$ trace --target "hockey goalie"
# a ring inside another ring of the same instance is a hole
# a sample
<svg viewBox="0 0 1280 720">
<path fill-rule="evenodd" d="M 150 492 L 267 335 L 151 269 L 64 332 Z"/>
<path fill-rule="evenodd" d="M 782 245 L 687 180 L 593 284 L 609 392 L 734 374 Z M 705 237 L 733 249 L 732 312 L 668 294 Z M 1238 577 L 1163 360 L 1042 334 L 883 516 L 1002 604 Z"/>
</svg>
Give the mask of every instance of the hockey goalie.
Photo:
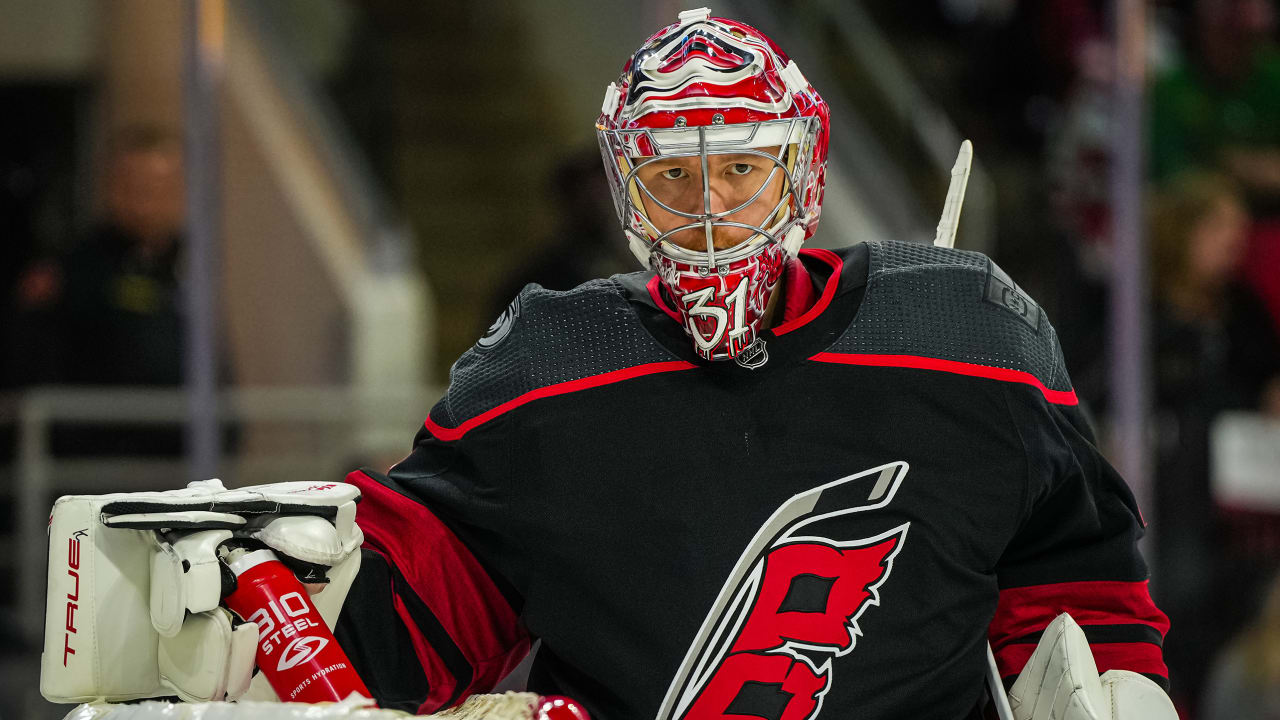
<svg viewBox="0 0 1280 720">
<path fill-rule="evenodd" d="M 1055 331 L 1039 306 L 985 255 L 952 249 L 944 231 L 937 246 L 846 238 L 840 250 L 802 248 L 818 227 L 829 136 L 828 107 L 794 62 L 760 31 L 701 9 L 688 11 L 644 42 L 607 89 L 596 128 L 623 235 L 643 269 L 554 293 L 531 284 L 452 369 L 448 393 L 428 414 L 407 457 L 388 471 L 358 470 L 341 482 L 293 482 L 228 490 L 212 480 L 171 492 L 62 498 L 53 510 L 42 692 L 51 700 L 83 703 L 79 718 L 106 717 L 127 700 L 177 698 L 164 717 L 283 717 L 302 708 L 339 717 L 476 712 L 478 717 L 567 713 L 607 720 L 971 718 L 993 713 L 1022 720 L 1173 720 L 1161 647 L 1169 622 L 1151 600 L 1137 542 L 1144 528 L 1131 492 L 1099 452 L 1065 369 Z M 530 650 L 540 640 L 524 696 L 486 696 Z M 942 223 L 953 235 L 958 195 Z M 294 704 L 312 696 L 336 702 L 325 707 Z"/>
</svg>

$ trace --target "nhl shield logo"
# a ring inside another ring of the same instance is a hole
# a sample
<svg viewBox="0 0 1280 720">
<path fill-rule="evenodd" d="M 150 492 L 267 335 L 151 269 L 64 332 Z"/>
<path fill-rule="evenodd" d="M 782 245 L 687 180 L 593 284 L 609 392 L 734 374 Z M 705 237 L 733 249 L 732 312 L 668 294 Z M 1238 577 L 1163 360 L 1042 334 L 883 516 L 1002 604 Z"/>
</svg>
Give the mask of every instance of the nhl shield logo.
<svg viewBox="0 0 1280 720">
<path fill-rule="evenodd" d="M 734 358 L 735 363 L 744 368 L 751 370 L 758 369 L 767 363 L 769 358 L 766 345 L 764 339 L 757 337 L 753 343 L 746 348 Z"/>
</svg>

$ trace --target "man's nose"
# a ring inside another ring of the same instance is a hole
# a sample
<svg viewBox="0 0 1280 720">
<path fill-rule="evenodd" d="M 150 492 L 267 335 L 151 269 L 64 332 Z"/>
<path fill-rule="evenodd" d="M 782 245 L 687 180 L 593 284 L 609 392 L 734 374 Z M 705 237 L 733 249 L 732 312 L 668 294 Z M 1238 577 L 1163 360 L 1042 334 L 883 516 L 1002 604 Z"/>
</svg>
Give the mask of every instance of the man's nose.
<svg viewBox="0 0 1280 720">
<path fill-rule="evenodd" d="M 740 203 L 732 193 L 725 183 L 714 180 L 709 183 L 709 195 L 710 205 L 706 212 L 713 214 L 724 213 L 737 207 Z"/>
</svg>

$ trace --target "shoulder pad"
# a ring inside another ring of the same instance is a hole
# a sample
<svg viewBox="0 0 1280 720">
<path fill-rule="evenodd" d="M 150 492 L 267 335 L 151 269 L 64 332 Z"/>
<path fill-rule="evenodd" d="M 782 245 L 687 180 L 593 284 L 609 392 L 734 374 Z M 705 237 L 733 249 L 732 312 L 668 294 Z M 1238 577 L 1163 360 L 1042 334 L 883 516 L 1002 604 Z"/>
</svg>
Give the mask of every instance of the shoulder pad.
<svg viewBox="0 0 1280 720">
<path fill-rule="evenodd" d="M 1051 390 L 1069 390 L 1071 386 L 1055 331 L 1042 310 L 1000 267 L 983 254 L 913 243 L 870 242 L 867 290 L 855 320 L 831 348 L 832 352 L 918 356 L 1028 372 Z"/>
<path fill-rule="evenodd" d="M 451 366 L 448 394 L 431 412 L 433 422 L 451 429 L 502 404 L 539 389 L 644 364 L 675 359 L 645 331 L 613 279 L 592 280 L 569 291 L 549 291 L 536 284 L 527 285 L 475 345 Z"/>
</svg>

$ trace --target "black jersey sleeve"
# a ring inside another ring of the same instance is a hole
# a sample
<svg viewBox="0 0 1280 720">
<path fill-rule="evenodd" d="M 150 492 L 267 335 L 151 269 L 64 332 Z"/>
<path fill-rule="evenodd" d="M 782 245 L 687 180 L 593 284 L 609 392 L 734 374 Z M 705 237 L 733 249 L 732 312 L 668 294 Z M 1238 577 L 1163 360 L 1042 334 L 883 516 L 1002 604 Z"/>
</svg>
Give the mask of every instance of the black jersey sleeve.
<svg viewBox="0 0 1280 720">
<path fill-rule="evenodd" d="M 347 479 L 363 491 L 357 519 L 366 537 L 361 571 L 339 622 L 340 640 L 356 649 L 353 662 L 383 706 L 425 713 L 454 705 L 473 693 L 488 691 L 527 654 L 531 636 L 521 619 L 527 564 L 517 560 L 537 551 L 516 538 L 531 522 L 529 505 L 519 499 L 537 482 L 530 472 L 528 453 L 539 449 L 537 416 L 526 408 L 543 400 L 637 376 L 693 366 L 677 360 L 644 330 L 613 280 L 595 280 L 563 293 L 528 285 L 478 342 L 454 363 L 446 395 L 431 409 L 408 456 L 385 474 L 363 469 Z"/>
<path fill-rule="evenodd" d="M 336 636 L 381 707 L 426 714 L 455 705 L 473 693 L 490 691 L 528 652 L 531 639 L 519 619 L 520 596 L 496 573 L 484 565 L 461 539 L 444 514 L 423 503 L 422 491 L 431 485 L 450 486 L 458 470 L 450 467 L 448 447 L 419 442 L 409 457 L 386 474 L 366 469 L 351 473 L 346 479 L 363 492 L 356 519 L 365 534 L 361 568 L 335 628 Z"/>
<path fill-rule="evenodd" d="M 988 632 L 1001 674 L 1007 680 L 1021 671 L 1048 623 L 1061 612 L 1069 612 L 1086 633 L 1100 673 L 1115 668 L 1141 672 L 1168 689 L 1168 673 L 1162 657 L 1161 643 L 1169 627 L 1168 618 L 1155 606 L 1148 591 L 1148 571 L 1137 545 L 1145 525 L 1129 487 L 1096 447 L 1094 435 L 1079 406 L 1073 402 L 1048 402 L 1043 395 L 1013 385 L 1004 389 L 1009 408 L 1026 454 L 1027 487 L 1022 524 L 1007 546 L 996 572 L 1000 589 L 997 611 Z"/>
<path fill-rule="evenodd" d="M 1144 527 L 1131 491 L 1095 446 L 1095 438 L 1079 406 L 1054 328 L 1041 307 L 995 263 L 982 254 L 920 244 L 870 242 L 867 293 L 854 321 L 831 348 L 813 359 L 829 362 L 918 368 L 999 380 L 997 384 L 1023 452 L 1023 477 L 1016 479 L 1018 513 L 1001 533 L 1004 546 L 995 566 L 1000 598 L 988 633 L 1001 673 L 1007 679 L 1020 673 L 1045 628 L 1057 615 L 1068 611 L 1087 633 L 1099 670 L 1118 668 L 1142 672 L 1168 687 L 1161 646 L 1169 622 L 1150 600 L 1147 569 L 1136 545 Z"/>
</svg>

